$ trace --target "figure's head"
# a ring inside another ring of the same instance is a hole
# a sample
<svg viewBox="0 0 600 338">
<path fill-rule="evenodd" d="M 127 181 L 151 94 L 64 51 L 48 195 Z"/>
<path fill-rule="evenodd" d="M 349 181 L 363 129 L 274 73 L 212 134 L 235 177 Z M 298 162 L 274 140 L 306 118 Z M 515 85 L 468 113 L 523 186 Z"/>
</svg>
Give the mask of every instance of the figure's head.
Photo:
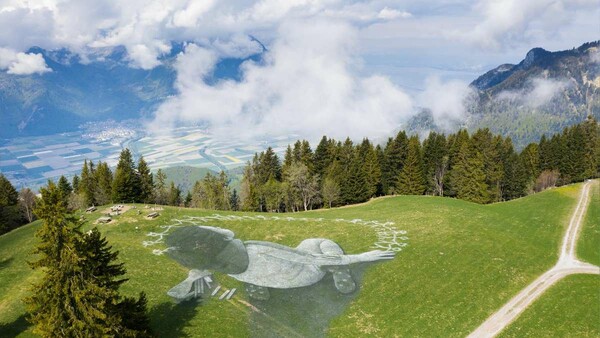
<svg viewBox="0 0 600 338">
<path fill-rule="evenodd" d="M 187 226 L 177 228 L 166 237 L 166 243 L 169 248 L 168 255 L 184 266 L 191 269 L 210 270 L 218 271 L 229 274 L 237 274 L 245 271 L 248 265 L 248 256 L 245 248 L 243 244 L 239 239 L 235 239 L 232 231 L 216 227 L 206 226 Z"/>
</svg>

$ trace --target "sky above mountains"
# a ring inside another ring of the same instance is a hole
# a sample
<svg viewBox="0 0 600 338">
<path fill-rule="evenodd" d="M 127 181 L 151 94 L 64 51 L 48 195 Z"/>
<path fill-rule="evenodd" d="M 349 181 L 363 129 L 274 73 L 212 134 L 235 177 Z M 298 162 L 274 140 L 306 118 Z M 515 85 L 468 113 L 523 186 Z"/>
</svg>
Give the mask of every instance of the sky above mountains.
<svg viewBox="0 0 600 338">
<path fill-rule="evenodd" d="M 417 106 L 429 107 L 441 122 L 462 115 L 460 98 L 469 93 L 466 84 L 485 71 L 502 63 L 520 61 L 529 49 L 538 46 L 551 50 L 568 49 L 598 38 L 600 27 L 600 3 L 596 0 L 502 0 L 378 1 L 294 0 L 232 1 L 222 0 L 120 1 L 0 0 L 0 70 L 14 75 L 44 74 L 52 71 L 39 54 L 25 52 L 33 45 L 48 49 L 67 48 L 80 55 L 82 62 L 96 60 L 113 47 L 125 46 L 130 67 L 152 69 L 161 63 L 160 56 L 169 53 L 173 41 L 190 41 L 175 63 L 178 74 L 176 84 L 177 94 L 159 107 L 150 126 L 164 126 L 201 121 L 208 123 L 216 133 L 257 134 L 273 131 L 304 134 L 313 130 L 333 136 L 371 136 L 389 133 L 390 126 L 396 126 L 412 116 Z M 250 60 L 241 66 L 242 81 L 225 80 L 214 83 L 206 81 L 219 59 L 227 57 L 244 58 L 263 51 L 262 43 L 267 49 L 260 63 Z M 363 120 L 367 111 L 370 118 L 368 124 Z"/>
</svg>

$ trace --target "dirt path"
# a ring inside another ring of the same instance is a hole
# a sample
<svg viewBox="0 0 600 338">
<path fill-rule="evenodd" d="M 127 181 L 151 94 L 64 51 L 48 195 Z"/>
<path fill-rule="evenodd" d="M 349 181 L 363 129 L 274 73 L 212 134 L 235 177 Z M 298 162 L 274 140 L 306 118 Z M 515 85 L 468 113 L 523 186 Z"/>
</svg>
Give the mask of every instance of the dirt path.
<svg viewBox="0 0 600 338">
<path fill-rule="evenodd" d="M 586 213 L 589 202 L 589 191 L 594 182 L 588 181 L 584 183 L 575 211 L 570 220 L 568 228 L 563 238 L 559 259 L 555 266 L 543 274 L 519 293 L 469 335 L 468 338 L 489 337 L 493 337 L 497 335 L 514 320 L 532 303 L 549 288 L 564 277 L 573 274 L 600 274 L 600 267 L 577 260 L 575 250 L 576 243 L 582 221 Z"/>
</svg>

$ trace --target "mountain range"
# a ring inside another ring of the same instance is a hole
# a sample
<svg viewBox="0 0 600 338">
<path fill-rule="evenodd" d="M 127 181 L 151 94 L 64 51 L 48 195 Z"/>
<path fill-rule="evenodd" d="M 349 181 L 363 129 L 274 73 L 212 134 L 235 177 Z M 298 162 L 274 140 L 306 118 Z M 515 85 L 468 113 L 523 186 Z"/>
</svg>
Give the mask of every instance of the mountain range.
<svg viewBox="0 0 600 338">
<path fill-rule="evenodd" d="M 469 98 L 466 125 L 469 129 L 488 127 L 494 132 L 511 137 L 517 146 L 523 146 L 530 142 L 535 141 L 543 134 L 549 135 L 561 131 L 564 127 L 581 122 L 590 115 L 600 120 L 600 41 L 594 41 L 570 50 L 550 52 L 541 48 L 531 49 L 519 64 L 504 64 L 484 74 L 472 82 L 470 86 L 474 89 L 474 94 Z"/>
<path fill-rule="evenodd" d="M 41 54 L 52 71 L 45 74 L 17 75 L 0 72 L 0 111 L 4 126 L 0 130 L 0 140 L 23 136 L 45 135 L 73 130 L 83 123 L 92 121 L 136 119 L 149 116 L 158 105 L 171 95 L 177 94 L 174 87 L 176 72 L 173 66 L 178 54 L 184 47 L 184 43 L 173 43 L 171 53 L 163 56 L 161 65 L 149 70 L 131 68 L 128 63 L 126 50 L 122 47 L 99 51 L 84 63 L 77 54 L 64 49 L 52 51 L 34 47 L 27 52 Z M 553 52 L 538 48 L 531 49 L 519 64 L 503 64 L 482 75 L 471 83 L 472 93 L 466 100 L 467 113 L 465 118 L 456 124 L 471 129 L 489 127 L 493 132 L 512 137 L 514 142 L 521 147 L 531 141 L 535 141 L 543 134 L 557 132 L 565 126 L 578 123 L 590 115 L 600 118 L 600 41 L 594 41 L 570 50 Z M 260 60 L 262 52 L 243 59 L 227 58 L 219 62 L 212 77 L 212 81 L 225 78 L 240 79 L 239 65 L 249 59 Z M 424 111 L 413 119 L 405 129 L 416 131 L 435 129 L 435 121 Z"/>
</svg>

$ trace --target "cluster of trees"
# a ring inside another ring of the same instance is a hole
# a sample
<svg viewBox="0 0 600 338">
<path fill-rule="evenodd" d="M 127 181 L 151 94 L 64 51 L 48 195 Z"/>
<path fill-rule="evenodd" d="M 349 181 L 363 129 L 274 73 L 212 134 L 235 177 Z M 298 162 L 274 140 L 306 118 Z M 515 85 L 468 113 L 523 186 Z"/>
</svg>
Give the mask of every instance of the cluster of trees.
<svg viewBox="0 0 600 338">
<path fill-rule="evenodd" d="M 172 183 L 168 188 L 166 182 L 166 176 L 160 168 L 154 176 L 143 157 L 140 157 L 136 166 L 129 149 L 125 148 L 121 152 L 117 166 L 113 174 L 107 163 L 99 161 L 96 165 L 93 161 L 85 160 L 80 175 L 75 175 L 71 183 L 62 175 L 58 182 L 58 186 L 68 198 L 70 207 L 74 209 L 79 209 L 87 206 L 121 202 L 152 203 L 167 205 L 180 205 L 182 198 L 182 191 Z"/>
<path fill-rule="evenodd" d="M 114 174 L 107 163 L 100 161 L 96 164 L 92 161 L 85 160 L 80 175 L 74 175 L 71 185 L 63 175 L 58 182 L 58 186 L 69 199 L 72 208 L 79 208 L 92 205 L 100 205 L 119 202 L 132 202 L 149 203 L 154 202 L 155 195 L 153 177 L 147 164 L 141 156 L 136 167 L 129 149 L 125 148 L 121 153 Z"/>
<path fill-rule="evenodd" d="M 571 183 L 598 176 L 600 161 L 600 140 L 598 124 L 591 116 L 583 123 L 570 127 L 548 139 L 544 137 L 537 143 L 530 144 L 519 153 L 515 151 L 511 139 L 492 134 L 488 129 L 480 129 L 470 135 L 465 129 L 447 136 L 432 131 L 422 143 L 416 135 L 410 137 L 403 131 L 388 139 L 385 146 L 375 145 L 367 139 L 356 145 L 348 137 L 343 143 L 324 136 L 313 152 L 308 141 L 297 141 L 293 147 L 288 146 L 282 163 L 271 148 L 256 155 L 245 168 L 240 193 L 240 209 L 251 211 L 294 211 L 364 202 L 372 197 L 393 194 L 420 195 L 424 194 L 453 197 L 480 203 L 490 203 L 512 199 L 553 186 Z"/>
<path fill-rule="evenodd" d="M 24 188 L 17 192 L 15 188 L 5 176 L 0 173 L 0 235 L 10 231 L 22 225 L 32 222 L 35 218 L 33 210 L 38 200 L 34 192 L 28 188 Z"/>
<path fill-rule="evenodd" d="M 142 292 L 138 298 L 120 296 L 118 288 L 127 280 L 122 278 L 127 273 L 122 263 L 116 263 L 118 252 L 114 252 L 96 228 L 84 233 L 80 229 L 82 224 L 69 210 L 66 197 L 58 186 L 50 181 L 47 187 L 41 189 L 41 198 L 34 212 L 43 222 L 36 235 L 40 240 L 35 252 L 38 260 L 30 264 L 32 268 L 43 270 L 43 278 L 34 284 L 25 300 L 29 315 L 28 319 L 34 326 L 34 332 L 44 337 L 151 337 L 151 332 L 147 314 L 146 297 Z"/>
<path fill-rule="evenodd" d="M 223 171 L 217 176 L 207 173 L 204 179 L 195 182 L 194 186 L 191 192 L 188 192 L 184 205 L 190 207 L 217 210 L 239 210 L 239 199 L 236 190 L 231 191 L 229 184 L 229 179 Z"/>
</svg>

